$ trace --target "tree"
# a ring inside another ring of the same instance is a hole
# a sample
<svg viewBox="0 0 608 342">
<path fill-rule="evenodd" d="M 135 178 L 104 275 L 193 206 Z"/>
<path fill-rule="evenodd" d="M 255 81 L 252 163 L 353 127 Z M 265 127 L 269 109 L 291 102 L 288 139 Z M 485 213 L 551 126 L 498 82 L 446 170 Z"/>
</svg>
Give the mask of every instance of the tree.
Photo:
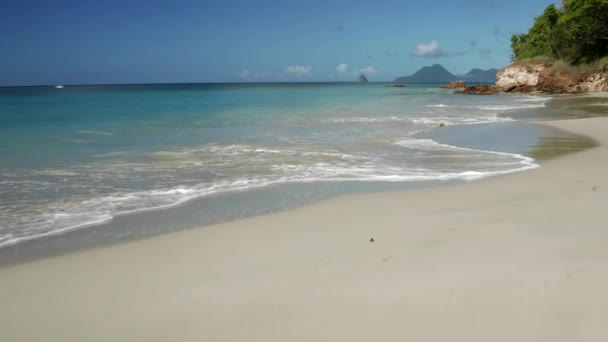
<svg viewBox="0 0 608 342">
<path fill-rule="evenodd" d="M 564 0 L 560 9 L 556 8 L 553 4 L 548 6 L 542 14 L 536 18 L 534 23 L 527 33 L 512 36 L 511 45 L 513 53 L 511 58 L 516 61 L 540 56 L 565 60 L 574 64 L 591 62 L 608 55 L 608 0 Z"/>
<path fill-rule="evenodd" d="M 552 4 L 545 9 L 542 15 L 536 18 L 534 24 L 529 30 L 527 34 L 514 35 L 512 38 L 512 44 L 513 56 L 515 60 L 536 57 L 540 56 L 557 58 L 562 53 L 555 44 L 558 22 L 562 13 Z"/>
<path fill-rule="evenodd" d="M 608 55 L 608 0 L 569 0 L 564 8 L 564 14 L 560 20 L 559 25 L 570 34 L 568 41 L 570 48 L 568 55 L 568 59 L 575 64 L 583 62 L 591 62 Z"/>
</svg>

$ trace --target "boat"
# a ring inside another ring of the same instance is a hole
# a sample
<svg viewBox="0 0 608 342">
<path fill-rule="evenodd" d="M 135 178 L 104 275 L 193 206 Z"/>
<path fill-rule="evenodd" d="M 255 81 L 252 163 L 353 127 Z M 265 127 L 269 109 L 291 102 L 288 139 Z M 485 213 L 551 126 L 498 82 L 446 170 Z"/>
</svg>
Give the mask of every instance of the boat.
<svg viewBox="0 0 608 342">
<path fill-rule="evenodd" d="M 57 85 L 53 87 L 56 87 L 54 88 L 61 89 L 65 87 L 62 85 Z"/>
</svg>

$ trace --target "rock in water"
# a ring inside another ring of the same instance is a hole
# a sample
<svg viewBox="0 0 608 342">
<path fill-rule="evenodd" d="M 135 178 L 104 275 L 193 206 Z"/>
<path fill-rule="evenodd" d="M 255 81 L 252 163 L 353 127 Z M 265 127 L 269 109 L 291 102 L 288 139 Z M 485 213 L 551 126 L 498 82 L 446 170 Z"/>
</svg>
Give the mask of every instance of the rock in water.
<svg viewBox="0 0 608 342">
<path fill-rule="evenodd" d="M 460 94 L 481 95 L 491 95 L 503 91 L 503 88 L 498 86 L 492 86 L 484 84 L 478 84 L 478 85 L 467 87 L 463 90 L 459 90 L 454 92 L 456 94 Z"/>
<path fill-rule="evenodd" d="M 361 83 L 368 83 L 368 80 L 365 75 L 363 75 L 363 74 L 358 77 L 358 82 Z"/>
<path fill-rule="evenodd" d="M 442 88 L 449 89 L 453 89 L 464 88 L 466 87 L 464 81 L 454 81 L 450 83 L 443 86 L 442 87 Z"/>
</svg>

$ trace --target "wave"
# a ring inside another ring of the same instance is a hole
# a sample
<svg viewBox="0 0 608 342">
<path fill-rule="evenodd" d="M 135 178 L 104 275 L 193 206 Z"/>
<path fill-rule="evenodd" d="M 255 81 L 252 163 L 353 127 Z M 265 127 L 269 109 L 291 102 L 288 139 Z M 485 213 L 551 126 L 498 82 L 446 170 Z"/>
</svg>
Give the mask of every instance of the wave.
<svg viewBox="0 0 608 342">
<path fill-rule="evenodd" d="M 516 99 L 517 102 L 522 104 L 512 103 L 507 104 L 503 105 L 489 105 L 475 106 L 473 107 L 485 110 L 507 111 L 512 110 L 526 109 L 541 108 L 546 107 L 546 103 L 548 102 L 548 98 L 536 98 L 532 97 L 530 98 L 526 98 Z"/>
<path fill-rule="evenodd" d="M 468 171 L 458 174 L 465 179 L 477 179 L 492 176 L 513 173 L 540 167 L 535 163 L 535 159 L 520 154 L 494 151 L 474 149 L 439 143 L 431 139 L 406 139 L 395 142 L 395 145 L 410 149 L 432 151 L 458 151 L 478 153 L 492 155 L 502 157 L 501 159 L 511 160 L 512 162 L 493 161 L 491 165 L 498 166 L 515 166 L 505 170 L 497 170 L 480 172 L 478 171 Z"/>
<path fill-rule="evenodd" d="M 422 125 L 427 126 L 436 127 L 440 125 L 466 125 L 488 123 L 509 122 L 514 120 L 509 117 L 502 117 L 495 114 L 491 115 L 471 116 L 447 117 L 449 116 L 427 117 L 411 118 L 410 120 L 413 124 L 418 125 Z"/>
<path fill-rule="evenodd" d="M 520 94 L 514 100 L 518 102 L 544 102 L 544 103 L 548 102 L 551 98 L 542 96 Z"/>
<path fill-rule="evenodd" d="M 93 135 L 104 136 L 111 136 L 115 135 L 114 133 L 110 132 L 101 131 L 85 130 L 81 130 L 76 133 L 81 134 Z"/>
<path fill-rule="evenodd" d="M 394 122 L 409 123 L 414 125 L 418 125 L 435 127 L 441 125 L 459 125 L 476 124 L 513 121 L 513 119 L 508 117 L 502 117 L 495 114 L 484 114 L 476 116 L 434 116 L 412 117 L 407 118 L 391 117 L 376 118 L 372 117 L 339 118 L 329 119 L 325 122 L 334 123 L 349 123 L 354 124 L 377 123 L 387 123 Z"/>
<path fill-rule="evenodd" d="M 329 150 L 295 150 L 246 145 L 208 146 L 202 148 L 179 151 L 153 153 L 156 158 L 191 158 L 191 154 L 212 151 L 223 159 L 234 159 L 256 169 L 260 165 L 268 165 L 266 169 L 257 174 L 245 172 L 222 179 L 194 184 L 184 184 L 147 190 L 133 191 L 114 190 L 110 193 L 94 197 L 78 196 L 51 203 L 34 216 L 17 215 L 15 220 L 0 230 L 3 236 L 0 240 L 0 247 L 6 246 L 37 238 L 59 234 L 108 222 L 117 216 L 138 212 L 173 207 L 198 198 L 237 191 L 245 191 L 265 187 L 273 184 L 327 182 L 406 182 L 421 181 L 470 180 L 531 169 L 537 167 L 533 159 L 517 154 L 478 150 L 442 144 L 430 139 L 403 139 L 391 144 L 433 157 L 444 158 L 446 152 L 458 158 L 457 152 L 473 159 L 476 163 L 462 163 L 448 169 L 443 168 L 435 169 L 423 164 L 399 163 L 394 160 L 386 160 L 374 155 L 358 155 Z M 65 184 L 65 177 L 80 178 L 82 174 L 74 171 L 44 170 L 36 173 L 42 175 L 60 177 L 60 184 Z M 133 164 L 114 164 L 107 167 L 107 172 L 142 168 Z M 155 161 L 148 167 L 159 167 Z M 166 174 L 161 165 L 160 174 Z M 105 177 L 115 177 L 110 172 Z"/>
<path fill-rule="evenodd" d="M 508 104 L 500 104 L 478 105 L 474 106 L 466 105 L 446 105 L 441 103 L 435 104 L 426 105 L 427 108 L 443 108 L 466 109 L 476 109 L 496 111 L 505 111 L 521 109 L 541 108 L 546 106 L 546 104 L 550 99 L 546 97 L 532 96 L 528 96 L 522 95 L 517 98 L 511 99 Z"/>
<path fill-rule="evenodd" d="M 333 118 L 325 120 L 325 122 L 334 123 L 376 123 L 399 122 L 409 121 L 407 118 L 402 118 L 394 116 L 388 117 L 357 117 L 337 118 Z"/>
</svg>

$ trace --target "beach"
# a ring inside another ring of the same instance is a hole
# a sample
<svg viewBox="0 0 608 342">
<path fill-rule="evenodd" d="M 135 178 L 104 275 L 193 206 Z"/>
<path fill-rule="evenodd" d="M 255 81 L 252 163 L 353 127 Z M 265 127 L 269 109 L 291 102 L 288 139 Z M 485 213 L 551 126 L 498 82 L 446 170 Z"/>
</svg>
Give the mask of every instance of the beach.
<svg viewBox="0 0 608 342">
<path fill-rule="evenodd" d="M 594 139 L 598 147 L 552 159 L 533 170 L 448 186 L 338 197 L 291 210 L 162 235 L 0 268 L 0 341 L 492 341 L 608 341 L 605 318 L 608 314 L 608 261 L 606 211 L 608 196 L 608 117 L 550 121 L 543 124 Z"/>
</svg>

